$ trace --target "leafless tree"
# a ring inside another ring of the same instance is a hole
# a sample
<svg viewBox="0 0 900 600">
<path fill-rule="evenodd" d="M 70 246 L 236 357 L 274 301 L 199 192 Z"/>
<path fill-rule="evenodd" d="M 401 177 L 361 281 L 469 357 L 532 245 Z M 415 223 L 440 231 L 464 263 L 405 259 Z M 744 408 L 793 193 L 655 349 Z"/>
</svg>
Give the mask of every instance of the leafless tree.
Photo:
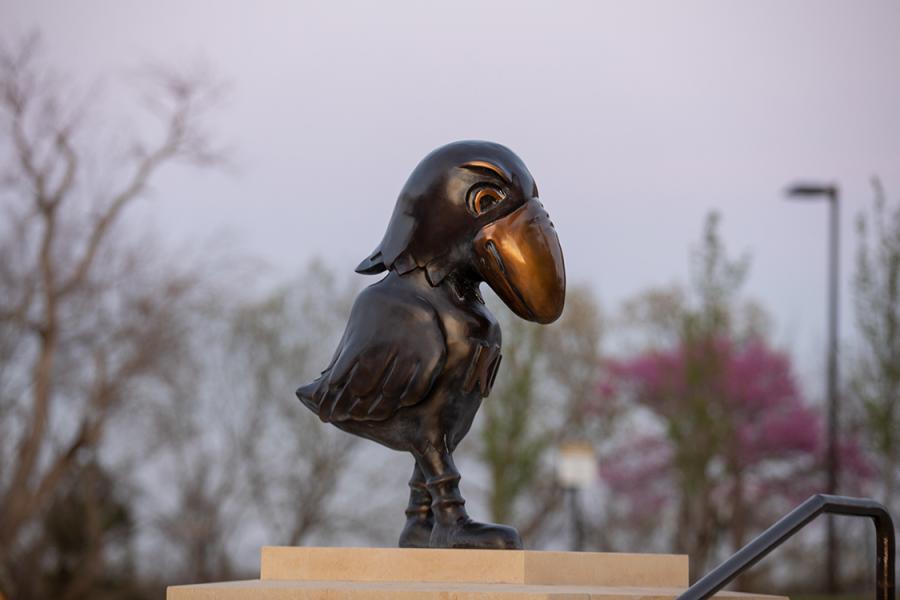
<svg viewBox="0 0 900 600">
<path fill-rule="evenodd" d="M 150 382 L 166 384 L 180 367 L 186 330 L 191 326 L 189 307 L 196 304 L 195 272 L 183 265 L 159 264 L 150 248 L 136 244 L 122 231 L 123 215 L 147 194 L 153 179 L 164 165 L 178 162 L 201 166 L 214 165 L 220 156 L 202 121 L 221 89 L 213 82 L 161 69 L 147 71 L 145 104 L 161 130 L 149 137 L 135 132 L 123 157 L 95 162 L 108 141 L 99 137 L 92 103 L 78 103 L 75 89 L 44 68 L 38 36 L 33 36 L 0 52 L 0 149 L 3 217 L 0 221 L 0 490 L 0 588 L 11 597 L 26 598 L 16 586 L 35 575 L 41 565 L 26 563 L 43 538 L 40 520 L 63 486 L 79 468 L 95 460 L 114 415 L 128 408 Z M 87 575 L 98 573 L 95 561 L 82 565 Z"/>
<path fill-rule="evenodd" d="M 313 540 L 330 541 L 358 528 L 370 513 L 357 516 L 341 489 L 364 472 L 353 465 L 358 439 L 323 424 L 298 402 L 293 392 L 302 382 L 312 379 L 325 364 L 342 331 L 356 288 L 352 281 L 338 277 L 322 264 L 314 262 L 296 279 L 254 300 L 237 305 L 193 339 L 196 354 L 204 357 L 193 375 L 194 385 L 181 385 L 173 406 L 163 406 L 154 417 L 154 435 L 162 449 L 155 457 L 159 474 L 152 480 L 167 482 L 161 494 L 177 499 L 162 511 L 163 501 L 151 502 L 152 520 L 156 523 L 163 554 L 172 558 L 163 565 L 169 581 L 198 582 L 253 576 L 259 545 L 297 545 Z"/>
<path fill-rule="evenodd" d="M 341 508 L 335 495 L 357 439 L 325 426 L 300 405 L 293 392 L 301 383 L 314 377 L 330 358 L 331 348 L 336 346 L 357 288 L 347 279 L 335 277 L 322 263 L 312 262 L 294 283 L 277 290 L 261 302 L 243 308 L 234 325 L 235 356 L 241 361 L 259 421 L 264 428 L 257 442 L 251 449 L 250 476 L 254 503 L 273 544 L 298 545 L 316 532 L 334 533 L 340 526 L 335 520 Z"/>
</svg>

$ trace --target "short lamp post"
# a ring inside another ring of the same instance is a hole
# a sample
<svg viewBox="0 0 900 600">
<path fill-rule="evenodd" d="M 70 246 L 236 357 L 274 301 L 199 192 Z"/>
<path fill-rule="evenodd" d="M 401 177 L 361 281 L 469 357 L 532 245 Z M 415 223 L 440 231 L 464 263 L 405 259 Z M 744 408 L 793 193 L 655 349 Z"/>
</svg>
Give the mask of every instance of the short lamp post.
<svg viewBox="0 0 900 600">
<path fill-rule="evenodd" d="M 588 442 L 565 442 L 558 448 L 557 477 L 559 482 L 568 498 L 572 530 L 571 539 L 572 551 L 583 551 L 585 546 L 585 525 L 579 497 L 579 493 L 593 484 L 596 478 L 597 466 L 596 456 L 593 448 Z"/>
<path fill-rule="evenodd" d="M 828 323 L 826 388 L 827 402 L 827 433 L 826 484 L 825 493 L 833 495 L 838 493 L 839 481 L 839 465 L 837 448 L 839 428 L 838 383 L 838 344 L 839 260 L 839 191 L 837 185 L 804 183 L 791 186 L 785 191 L 790 200 L 804 200 L 827 201 L 829 206 L 828 265 L 829 269 L 827 293 L 827 323 Z M 829 594 L 836 594 L 838 586 L 838 554 L 837 539 L 833 516 L 827 518 L 827 564 L 825 569 L 826 589 Z"/>
</svg>

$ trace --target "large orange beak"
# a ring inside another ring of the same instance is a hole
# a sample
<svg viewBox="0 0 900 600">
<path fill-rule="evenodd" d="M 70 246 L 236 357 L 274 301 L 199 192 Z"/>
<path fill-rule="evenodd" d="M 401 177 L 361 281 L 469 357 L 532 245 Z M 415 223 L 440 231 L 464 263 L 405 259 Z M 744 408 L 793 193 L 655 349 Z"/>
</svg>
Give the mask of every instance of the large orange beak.
<svg viewBox="0 0 900 600">
<path fill-rule="evenodd" d="M 510 214 L 483 227 L 475 236 L 474 245 L 477 261 L 477 269 L 483 278 L 511 310 L 524 319 L 544 324 L 554 322 L 562 314 L 565 298 L 565 270 L 562 252 L 557 235 L 547 213 L 536 199 L 531 199 Z"/>
</svg>

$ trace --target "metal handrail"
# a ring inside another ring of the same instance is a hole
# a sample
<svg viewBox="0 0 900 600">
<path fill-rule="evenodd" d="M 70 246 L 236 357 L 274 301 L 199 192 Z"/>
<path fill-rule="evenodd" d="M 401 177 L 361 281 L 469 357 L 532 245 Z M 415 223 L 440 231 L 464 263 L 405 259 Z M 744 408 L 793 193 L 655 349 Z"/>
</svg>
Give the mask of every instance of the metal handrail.
<svg viewBox="0 0 900 600">
<path fill-rule="evenodd" d="M 707 600 L 742 573 L 747 570 L 822 513 L 869 517 L 873 520 L 876 532 L 877 551 L 875 600 L 895 600 L 895 537 L 893 521 L 887 509 L 880 503 L 867 499 L 819 494 L 811 497 L 782 518 L 712 571 L 691 586 L 679 596 L 676 600 Z"/>
</svg>

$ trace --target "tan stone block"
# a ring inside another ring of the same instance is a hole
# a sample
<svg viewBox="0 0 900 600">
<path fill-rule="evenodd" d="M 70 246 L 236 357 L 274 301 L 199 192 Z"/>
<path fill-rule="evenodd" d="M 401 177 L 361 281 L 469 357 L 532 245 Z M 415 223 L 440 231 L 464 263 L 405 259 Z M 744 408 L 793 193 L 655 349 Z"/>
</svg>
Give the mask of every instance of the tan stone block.
<svg viewBox="0 0 900 600">
<path fill-rule="evenodd" d="M 374 548 L 325 548 L 263 547 L 261 555 L 261 580 L 338 580 L 360 582 L 442 582 L 529 584 L 549 585 L 554 584 L 608 586 L 657 587 L 680 587 L 688 584 L 688 561 L 687 556 L 677 555 L 571 552 Z"/>
<path fill-rule="evenodd" d="M 440 550 L 381 548 L 301 548 L 267 547 L 262 550 L 260 580 L 169 587 L 166 600 L 674 600 L 688 584 L 688 564 L 685 556 L 669 555 L 469 550 Z M 715 596 L 720 600 L 788 600 L 779 597 L 723 592 Z"/>
<path fill-rule="evenodd" d="M 674 600 L 684 588 L 652 588 L 587 586 L 456 583 L 309 581 L 250 580 L 235 582 L 169 587 L 166 600 Z M 721 592 L 714 597 L 718 600 L 789 600 L 783 597 Z"/>
</svg>

